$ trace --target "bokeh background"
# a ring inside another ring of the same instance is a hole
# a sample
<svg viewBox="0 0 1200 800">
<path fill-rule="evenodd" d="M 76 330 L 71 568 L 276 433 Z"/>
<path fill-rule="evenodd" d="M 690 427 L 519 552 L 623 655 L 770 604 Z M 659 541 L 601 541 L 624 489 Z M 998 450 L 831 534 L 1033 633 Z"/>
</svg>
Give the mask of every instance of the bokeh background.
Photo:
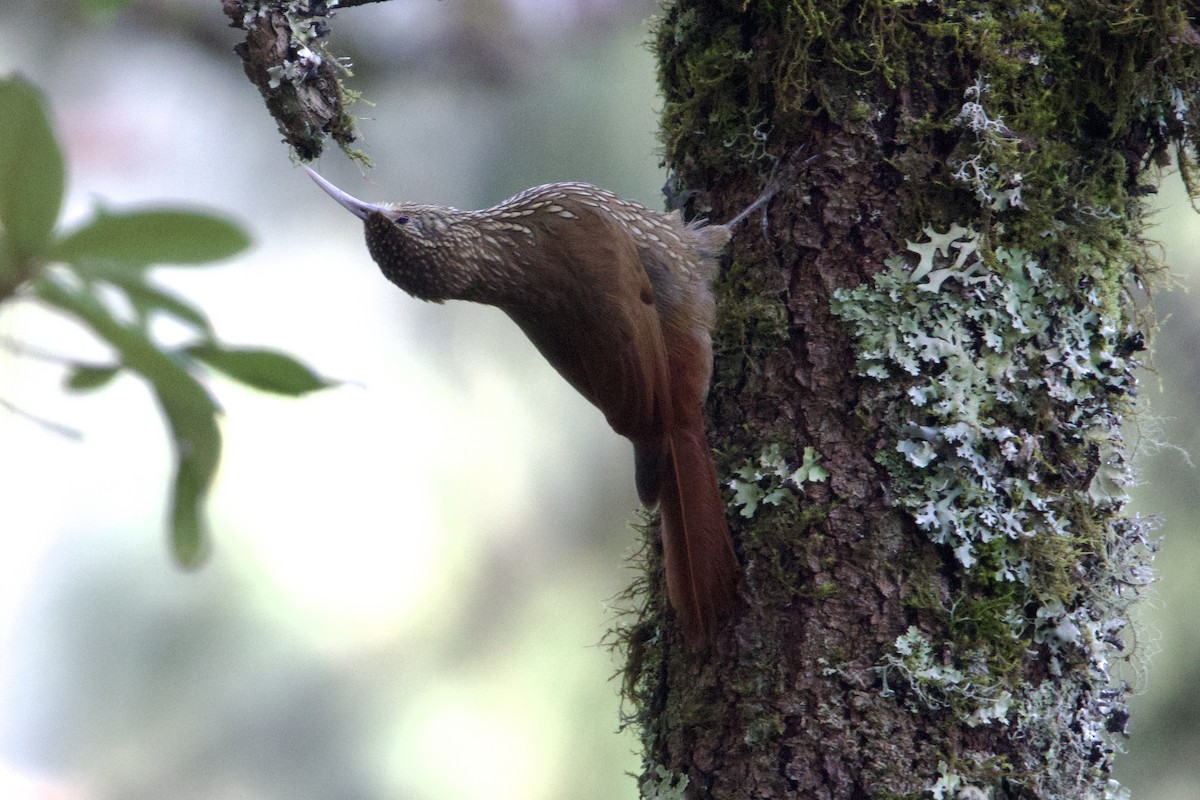
<svg viewBox="0 0 1200 800">
<path fill-rule="evenodd" d="M 216 549 L 203 570 L 183 574 L 171 564 L 162 524 L 170 463 L 162 424 L 146 388 L 130 377 L 86 397 L 61 392 L 62 366 L 15 352 L 22 346 L 102 361 L 106 351 L 81 331 L 28 301 L 0 307 L 0 399 L 83 432 L 73 441 L 0 409 L 0 798 L 16 800 L 290 800 L 635 798 L 636 738 L 621 726 L 614 659 L 599 643 L 615 614 L 610 601 L 628 582 L 635 500 L 628 446 L 549 369 L 502 314 L 479 306 L 421 304 L 385 283 L 364 251 L 359 224 L 316 189 L 293 163 L 231 49 L 236 40 L 215 0 L 141 0 L 119 15 L 87 13 L 78 0 L 0 1 L 0 75 L 18 71 L 45 89 L 68 161 L 68 225 L 103 203 L 119 208 L 167 202 L 219 210 L 245 223 L 257 243 L 252 252 L 218 268 L 158 270 L 160 281 L 204 306 L 225 342 L 285 348 L 346 385 L 294 402 L 213 381 L 224 408 L 225 455 L 211 507 Z M 324 156 L 319 169 L 363 200 L 405 199 L 481 208 L 536 183 L 570 179 L 595 182 L 653 207 L 661 206 L 653 59 L 645 44 L 652 0 L 397 0 L 338 13 L 331 46 L 354 61 L 365 147 L 378 166 L 366 176 L 337 152 Z M 1200 793 L 1200 546 L 1195 531 L 1200 474 L 1185 453 L 1200 454 L 1200 316 L 1187 290 L 1199 269 L 1200 222 L 1173 174 L 1164 175 L 1155 230 L 1180 286 L 1156 300 L 1162 324 L 1142 393 L 1146 411 L 1128 433 L 1139 454 L 1138 510 L 1162 517 L 1159 584 L 1138 612 L 1139 659 L 1126 670 L 1138 693 L 1119 777 L 1138 800 L 1194 800 Z"/>
</svg>

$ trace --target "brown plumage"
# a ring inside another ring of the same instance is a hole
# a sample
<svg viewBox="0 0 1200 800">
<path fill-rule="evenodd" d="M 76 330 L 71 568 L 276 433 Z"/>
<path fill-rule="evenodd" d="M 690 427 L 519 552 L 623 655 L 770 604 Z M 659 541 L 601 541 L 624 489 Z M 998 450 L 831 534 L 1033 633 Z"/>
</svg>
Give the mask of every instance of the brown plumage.
<svg viewBox="0 0 1200 800">
<path fill-rule="evenodd" d="M 677 212 L 659 213 L 584 183 L 559 183 L 532 188 L 492 208 L 475 212 L 418 204 L 371 205 L 351 198 L 310 170 L 311 177 L 344 206 L 364 220 L 368 250 L 387 278 L 413 296 L 436 302 L 457 298 L 497 306 L 509 315 L 556 370 L 603 413 L 613 429 L 634 443 L 638 496 L 647 507 L 661 507 L 667 593 L 688 642 L 702 645 L 735 608 L 741 572 L 729 532 L 701 411 L 713 368 L 710 334 L 715 312 L 711 286 L 730 235 L 729 226 L 686 225 Z"/>
</svg>

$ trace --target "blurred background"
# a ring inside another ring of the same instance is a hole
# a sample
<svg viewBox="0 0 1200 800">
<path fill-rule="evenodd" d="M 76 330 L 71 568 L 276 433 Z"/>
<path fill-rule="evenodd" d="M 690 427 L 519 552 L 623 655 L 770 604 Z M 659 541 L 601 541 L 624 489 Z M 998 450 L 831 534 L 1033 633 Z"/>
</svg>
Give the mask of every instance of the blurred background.
<svg viewBox="0 0 1200 800">
<path fill-rule="evenodd" d="M 64 395 L 61 366 L 0 347 L 0 399 L 83 432 L 76 442 L 0 409 L 0 798 L 7 800 L 289 800 L 635 798 L 636 738 L 621 732 L 614 659 L 599 643 L 615 614 L 609 601 L 628 583 L 635 501 L 629 446 L 546 365 L 501 313 L 467 304 L 423 305 L 385 283 L 364 250 L 359 225 L 297 170 L 231 48 L 238 40 L 214 0 L 142 0 L 118 15 L 86 14 L 77 0 L 4 0 L 0 8 L 0 75 L 18 71 L 46 90 L 68 165 L 68 225 L 102 202 L 117 208 L 168 202 L 217 209 L 246 224 L 257 244 L 251 253 L 218 268 L 158 270 L 160 281 L 201 304 L 226 342 L 287 349 L 345 386 L 293 402 L 213 381 L 224 408 L 225 455 L 212 503 L 215 551 L 203 570 L 183 574 L 171 564 L 163 524 L 170 463 L 163 426 L 144 386 L 126 377 L 90 396 Z M 412 200 L 480 208 L 543 181 L 584 180 L 661 208 L 653 60 L 644 43 L 653 0 L 396 0 L 338 13 L 330 45 L 354 62 L 364 148 L 378 165 L 365 177 L 339 153 L 326 154 L 318 168 L 345 189 L 366 200 Z M 1174 175 L 1165 175 L 1154 236 L 1162 241 L 1181 288 L 1157 298 L 1162 327 L 1142 392 L 1147 412 L 1128 432 L 1141 455 L 1137 510 L 1161 516 L 1164 542 L 1155 594 L 1138 610 L 1140 658 L 1127 672 L 1138 693 L 1120 778 L 1138 800 L 1194 800 L 1200 777 L 1200 543 L 1193 532 L 1200 473 L 1179 450 L 1200 454 L 1200 316 L 1187 289 L 1199 268 L 1200 224 Z M 101 361 L 106 352 L 81 331 L 30 302 L 0 307 L 0 341 Z"/>
</svg>

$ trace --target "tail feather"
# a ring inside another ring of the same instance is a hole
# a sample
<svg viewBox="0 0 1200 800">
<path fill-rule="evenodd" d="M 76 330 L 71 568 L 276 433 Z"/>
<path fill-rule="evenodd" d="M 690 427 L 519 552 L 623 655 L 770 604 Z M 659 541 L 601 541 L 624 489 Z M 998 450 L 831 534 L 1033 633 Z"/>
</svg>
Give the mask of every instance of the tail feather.
<svg viewBox="0 0 1200 800">
<path fill-rule="evenodd" d="M 640 502 L 648 509 L 652 510 L 657 507 L 661 493 L 661 484 L 666 456 L 660 442 L 656 441 L 654 445 L 634 444 L 635 460 L 635 483 Z"/>
<path fill-rule="evenodd" d="M 726 522 L 714 464 L 706 442 L 698 407 L 694 424 L 678 428 L 668 435 L 670 467 L 664 471 L 660 497 L 665 567 L 668 597 L 676 612 L 686 640 L 693 645 L 702 645 L 708 642 L 716 629 L 731 613 L 737 602 L 740 569 Z"/>
</svg>

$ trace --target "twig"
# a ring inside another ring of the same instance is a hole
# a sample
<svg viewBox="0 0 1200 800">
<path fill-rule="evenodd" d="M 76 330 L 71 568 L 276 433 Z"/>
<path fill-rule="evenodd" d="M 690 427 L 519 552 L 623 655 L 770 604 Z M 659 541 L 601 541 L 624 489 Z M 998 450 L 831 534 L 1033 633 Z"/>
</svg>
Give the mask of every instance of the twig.
<svg viewBox="0 0 1200 800">
<path fill-rule="evenodd" d="M 0 407 L 14 414 L 38 425 L 53 433 L 74 441 L 80 441 L 84 438 L 82 432 L 75 428 L 38 416 L 19 407 L 0 396 Z"/>
<path fill-rule="evenodd" d="M 0 336 L 0 346 L 17 356 L 21 356 L 49 363 L 70 366 L 78 366 L 78 362 L 68 357 L 29 345 L 8 336 Z"/>
</svg>

